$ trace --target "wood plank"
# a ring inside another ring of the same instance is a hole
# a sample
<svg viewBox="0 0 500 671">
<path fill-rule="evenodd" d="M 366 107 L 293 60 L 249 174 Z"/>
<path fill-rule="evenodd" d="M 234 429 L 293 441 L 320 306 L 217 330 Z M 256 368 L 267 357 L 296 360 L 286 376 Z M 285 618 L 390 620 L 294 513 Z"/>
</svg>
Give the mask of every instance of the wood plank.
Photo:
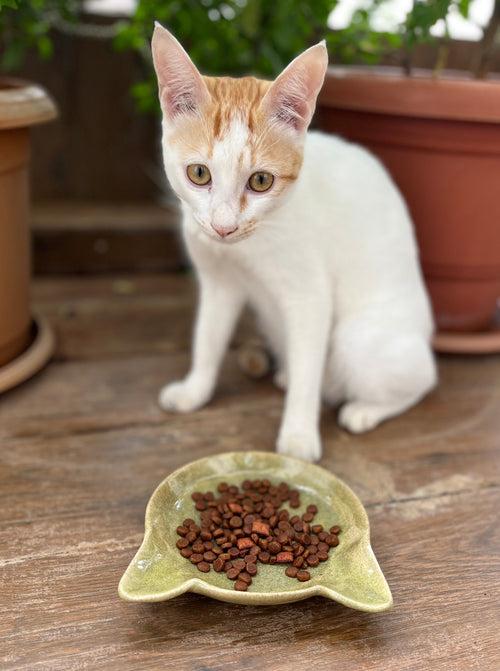
<svg viewBox="0 0 500 671">
<path fill-rule="evenodd" d="M 185 351 L 190 348 L 197 290 L 195 279 L 191 274 L 177 274 L 141 275 L 128 274 L 124 275 L 77 277 L 37 277 L 33 283 L 32 293 L 34 309 L 45 315 L 53 327 L 57 336 L 56 360 L 87 360 L 106 359 L 141 354 L 148 355 L 178 351 Z M 252 319 L 247 315 L 242 321 L 234 340 L 239 343 L 252 332 Z"/>
</svg>

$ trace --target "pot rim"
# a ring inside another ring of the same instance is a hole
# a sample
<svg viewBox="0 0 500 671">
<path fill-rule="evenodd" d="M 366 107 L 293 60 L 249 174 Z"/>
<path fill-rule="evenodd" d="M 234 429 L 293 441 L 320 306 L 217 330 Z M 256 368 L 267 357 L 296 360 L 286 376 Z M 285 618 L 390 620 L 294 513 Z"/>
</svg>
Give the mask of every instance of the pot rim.
<svg viewBox="0 0 500 671">
<path fill-rule="evenodd" d="M 23 79 L 0 76 L 0 130 L 25 127 L 46 122 L 56 118 L 58 114 L 56 105 L 54 101 L 44 88 L 39 85 Z"/>
<path fill-rule="evenodd" d="M 461 71 L 446 71 L 443 77 L 436 78 L 427 70 L 417 70 L 409 77 L 402 73 L 401 68 L 390 66 L 335 66 L 329 68 L 325 79 L 325 83 L 319 97 L 319 105 L 325 108 L 333 108 L 409 117 L 492 123 L 500 123 L 500 77 L 491 77 L 485 80 L 476 80 Z"/>
</svg>

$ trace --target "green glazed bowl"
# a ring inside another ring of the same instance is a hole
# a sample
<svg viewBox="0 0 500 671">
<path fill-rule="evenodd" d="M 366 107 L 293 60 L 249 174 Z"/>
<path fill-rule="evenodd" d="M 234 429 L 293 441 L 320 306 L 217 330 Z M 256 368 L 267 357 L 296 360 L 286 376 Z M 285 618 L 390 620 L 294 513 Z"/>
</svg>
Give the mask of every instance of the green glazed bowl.
<svg viewBox="0 0 500 671">
<path fill-rule="evenodd" d="M 188 591 L 209 596 L 222 601 L 255 605 L 288 603 L 320 595 L 355 609 L 371 612 L 388 610 L 392 604 L 392 595 L 370 546 L 368 518 L 362 504 L 349 487 L 333 475 L 320 467 L 289 457 L 267 452 L 233 452 L 208 457 L 192 462 L 169 475 L 155 490 L 146 508 L 145 533 L 143 543 L 119 583 L 119 596 L 128 601 L 156 602 L 170 599 Z M 187 517 L 198 518 L 190 495 L 195 491 L 215 490 L 220 480 L 239 485 L 244 479 L 265 479 L 277 484 L 283 480 L 301 491 L 301 513 L 309 503 L 315 503 L 320 508 L 314 522 L 328 527 L 334 524 L 341 526 L 340 543 L 330 554 L 329 559 L 310 571 L 312 579 L 303 584 L 284 575 L 284 567 L 260 564 L 258 573 L 247 593 L 234 590 L 225 575 L 212 571 L 204 575 L 179 553 L 175 545 L 177 539 L 176 528 Z"/>
</svg>

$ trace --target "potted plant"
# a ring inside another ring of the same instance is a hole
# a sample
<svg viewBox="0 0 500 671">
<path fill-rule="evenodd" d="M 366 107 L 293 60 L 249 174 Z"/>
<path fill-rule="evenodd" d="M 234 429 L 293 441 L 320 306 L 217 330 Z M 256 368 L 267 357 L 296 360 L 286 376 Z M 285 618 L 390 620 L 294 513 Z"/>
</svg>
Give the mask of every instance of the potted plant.
<svg viewBox="0 0 500 671">
<path fill-rule="evenodd" d="M 433 305 L 438 329 L 436 346 L 445 351 L 500 351 L 500 332 L 495 330 L 495 317 L 500 295 L 500 201 L 498 194 L 500 171 L 500 78 L 486 77 L 496 41 L 500 35 L 500 2 L 496 0 L 491 18 L 473 54 L 470 73 L 445 71 L 450 44 L 447 33 L 440 39 L 434 71 L 415 70 L 413 64 L 415 49 L 420 43 L 431 40 L 431 28 L 439 20 L 446 22 L 451 12 L 457 10 L 467 17 L 468 2 L 445 0 L 441 2 L 414 2 L 397 36 L 377 33 L 371 29 L 370 14 L 382 3 L 375 3 L 356 14 L 345 30 L 330 36 L 332 50 L 360 45 L 370 62 L 395 53 L 400 59 L 400 67 L 339 67 L 331 69 L 319 100 L 318 120 L 321 127 L 369 147 L 386 165 L 406 198 L 415 224 L 423 270 Z"/>
<path fill-rule="evenodd" d="M 30 310 L 29 295 L 30 261 L 28 173 L 30 149 L 29 129 L 33 125 L 48 121 L 56 116 L 56 109 L 52 100 L 42 88 L 26 81 L 0 76 L 0 392 L 22 381 L 38 370 L 48 359 L 52 351 L 53 339 L 47 323 L 41 318 L 33 320 Z"/>
</svg>

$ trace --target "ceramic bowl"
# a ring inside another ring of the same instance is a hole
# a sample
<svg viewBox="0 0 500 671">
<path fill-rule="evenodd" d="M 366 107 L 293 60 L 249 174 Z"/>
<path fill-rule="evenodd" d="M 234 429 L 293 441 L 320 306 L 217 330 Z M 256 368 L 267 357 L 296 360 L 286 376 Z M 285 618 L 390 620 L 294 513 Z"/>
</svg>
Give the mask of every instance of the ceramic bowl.
<svg viewBox="0 0 500 671">
<path fill-rule="evenodd" d="M 389 609 L 392 604 L 391 592 L 370 546 L 368 517 L 360 501 L 347 485 L 325 469 L 290 457 L 264 452 L 237 452 L 215 455 L 192 462 L 169 475 L 155 490 L 146 509 L 145 532 L 143 543 L 120 581 L 118 594 L 127 601 L 152 602 L 167 600 L 189 591 L 208 596 L 222 601 L 256 605 L 288 603 L 319 595 L 359 610 L 377 612 Z M 220 481 L 239 485 L 243 479 L 267 479 L 276 484 L 283 480 L 301 491 L 301 507 L 295 513 L 304 511 L 307 505 L 314 502 L 320 508 L 314 522 L 330 527 L 336 523 L 342 527 L 339 545 L 330 552 L 329 559 L 310 571 L 312 578 L 305 584 L 289 578 L 284 573 L 285 567 L 259 564 L 259 572 L 247 592 L 235 591 L 223 572 L 200 573 L 194 565 L 180 555 L 175 545 L 178 538 L 175 529 L 187 517 L 198 518 L 191 496 L 192 492 L 214 490 Z"/>
</svg>

